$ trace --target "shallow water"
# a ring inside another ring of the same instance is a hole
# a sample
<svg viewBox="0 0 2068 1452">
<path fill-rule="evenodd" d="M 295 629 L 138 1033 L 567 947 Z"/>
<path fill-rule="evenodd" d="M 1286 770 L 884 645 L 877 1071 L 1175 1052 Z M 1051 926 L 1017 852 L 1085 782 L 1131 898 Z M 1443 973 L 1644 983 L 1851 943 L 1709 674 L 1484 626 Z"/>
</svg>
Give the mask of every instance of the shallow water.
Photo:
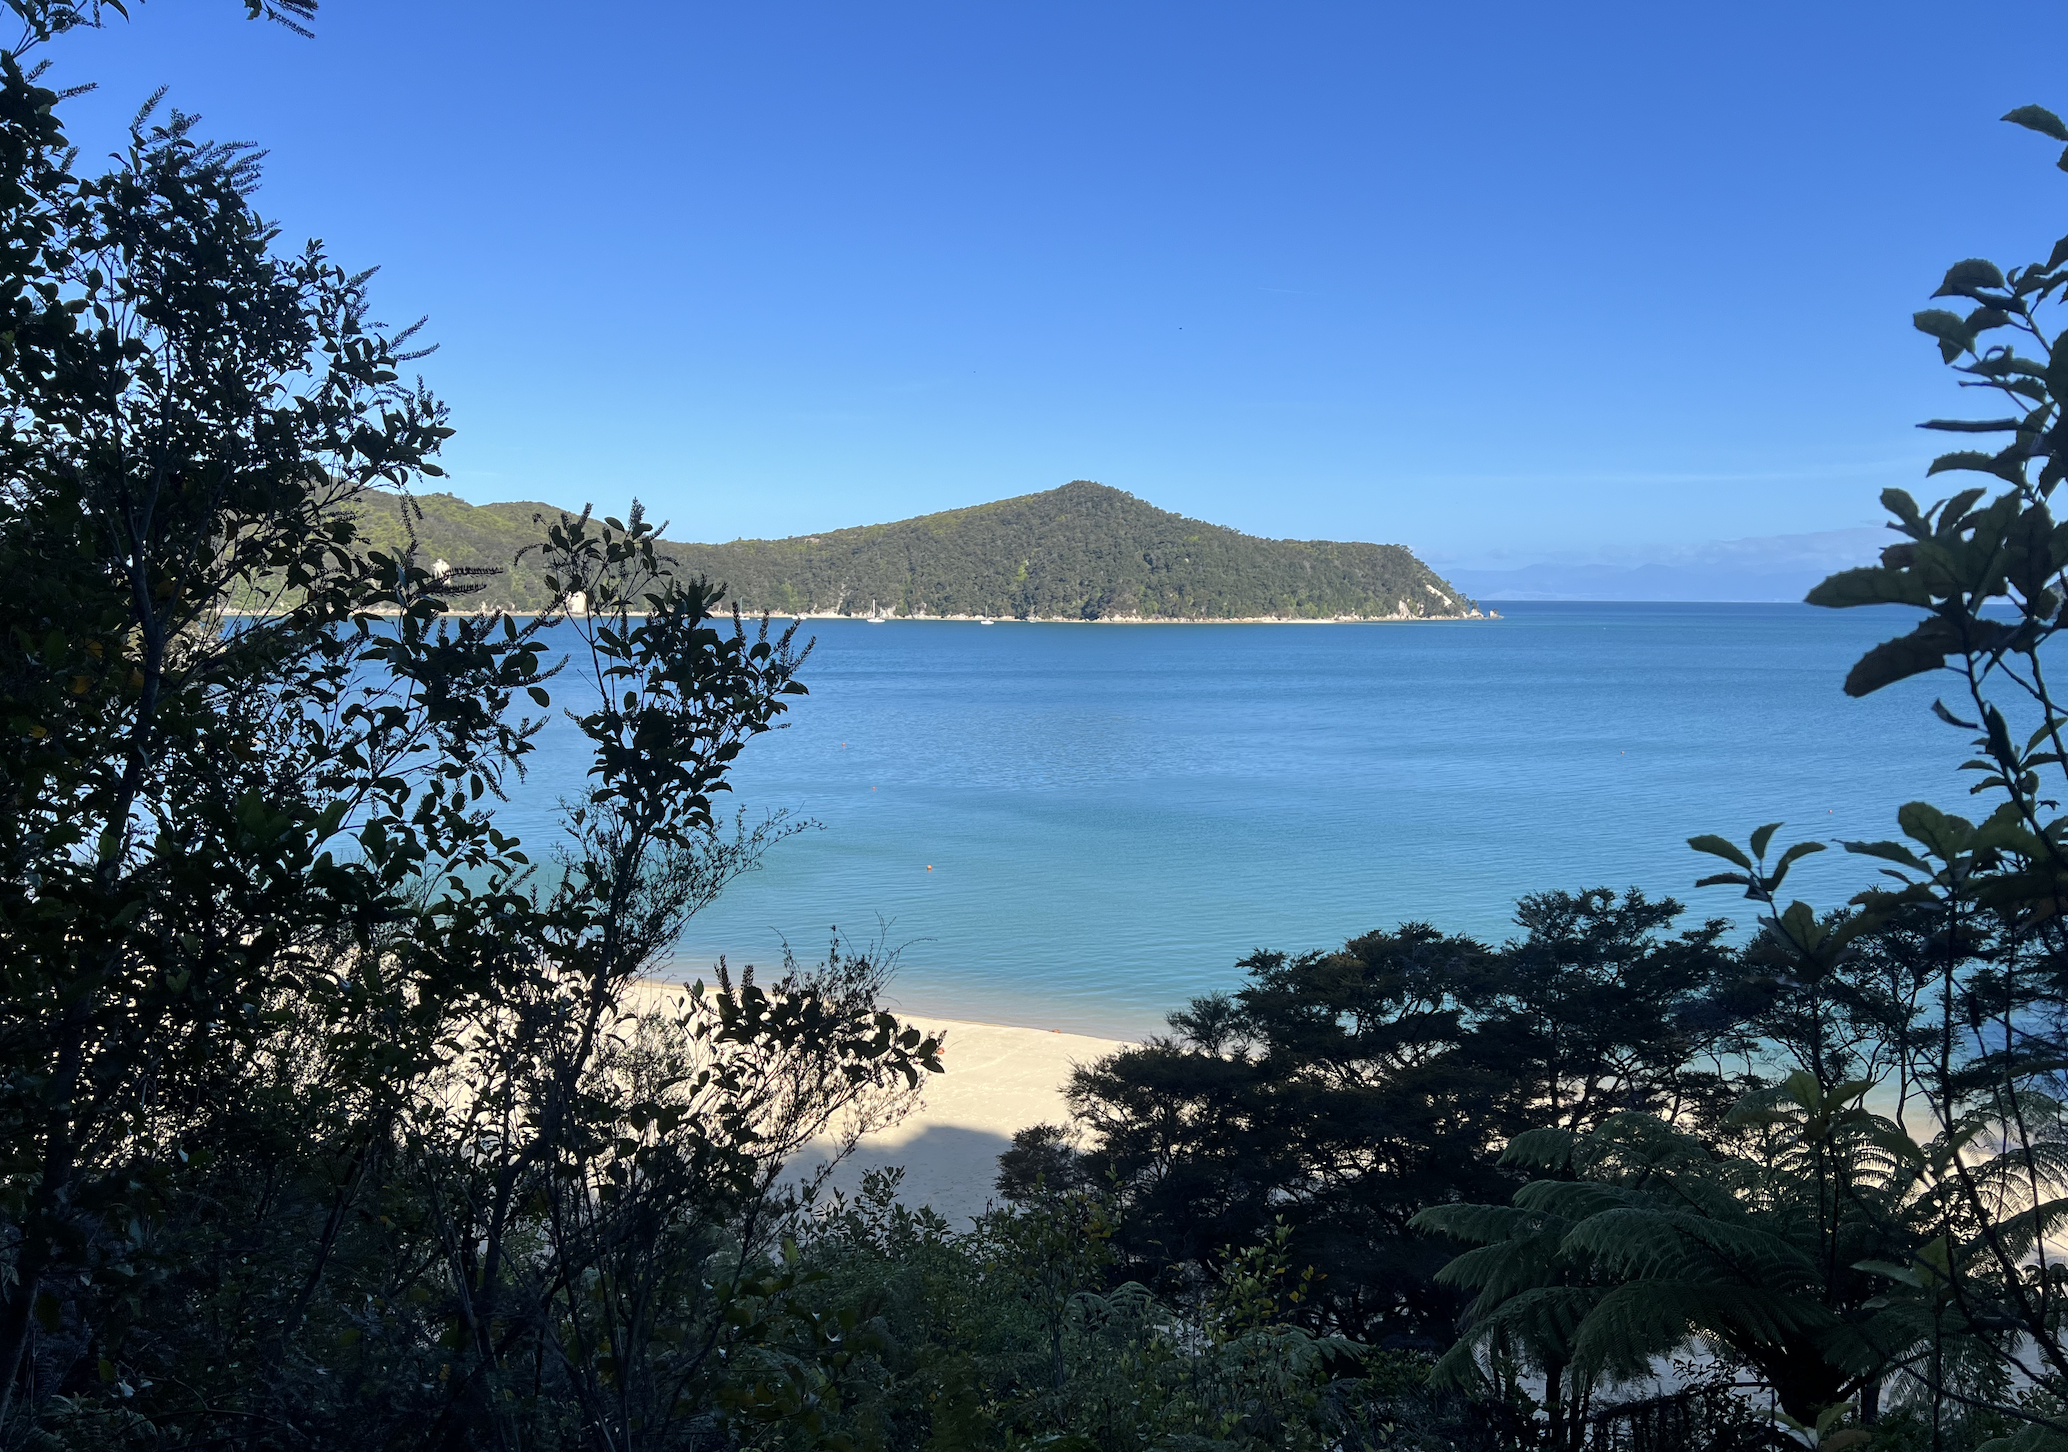
<svg viewBox="0 0 2068 1452">
<path fill-rule="evenodd" d="M 1717 830 L 1737 840 L 1770 819 L 1822 838 L 1894 836 L 1893 808 L 1922 795 L 1959 810 L 1966 737 L 1928 715 L 1947 677 L 1911 681 L 1863 702 L 1845 699 L 1839 682 L 1864 648 L 1905 628 L 1900 611 L 1835 613 L 1788 605 L 1514 604 L 1488 622 L 1306 626 L 1178 626 L 808 621 L 817 643 L 788 729 L 760 739 L 743 754 L 736 801 L 754 811 L 789 807 L 822 825 L 784 843 L 689 929 L 678 966 L 777 961 L 785 936 L 803 954 L 821 951 L 829 927 L 905 945 L 895 998 L 941 1015 L 1106 1034 L 1144 1033 L 1192 995 L 1239 981 L 1233 962 L 1257 946 L 1304 950 L 1411 918 L 1500 939 L 1521 893 L 1604 884 L 1677 895 L 1700 915 L 1746 916 L 1732 890 L 1691 888 L 1713 864 L 1685 848 L 1688 835 Z M 505 813 L 535 843 L 547 832 L 552 801 L 586 768 L 565 722 L 546 736 L 530 783 Z M 1811 900 L 1834 905 L 1872 877 L 1867 861 L 1835 852 L 1810 860 L 1792 885 Z"/>
</svg>

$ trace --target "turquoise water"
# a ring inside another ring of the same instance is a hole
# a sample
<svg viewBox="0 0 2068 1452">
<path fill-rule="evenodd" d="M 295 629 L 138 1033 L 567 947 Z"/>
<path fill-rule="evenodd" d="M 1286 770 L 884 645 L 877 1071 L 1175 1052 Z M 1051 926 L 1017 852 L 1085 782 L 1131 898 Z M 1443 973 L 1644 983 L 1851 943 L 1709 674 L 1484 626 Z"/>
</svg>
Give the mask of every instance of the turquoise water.
<svg viewBox="0 0 2068 1452">
<path fill-rule="evenodd" d="M 803 954 L 821 950 L 828 930 L 905 945 L 895 996 L 906 1007 L 952 1016 L 1119 1035 L 1146 1032 L 1192 995 L 1239 981 L 1233 962 L 1257 946 L 1305 950 L 1410 919 L 1500 939 L 1519 895 L 1539 889 L 1634 885 L 1678 896 L 1697 913 L 1745 919 L 1747 905 L 1729 890 L 1691 888 L 1709 863 L 1684 847 L 1689 834 L 1717 830 L 1738 840 L 1769 819 L 1818 837 L 1892 836 L 1895 806 L 1920 795 L 1959 808 L 1964 736 L 1929 717 L 1943 675 L 1851 702 L 1839 682 L 1862 649 L 1902 629 L 1902 613 L 1828 612 L 1787 605 L 1514 604 L 1493 622 L 1313 626 L 1141 626 L 809 621 L 817 642 L 789 728 L 755 742 L 742 757 L 736 802 L 754 811 L 789 807 L 822 825 L 784 843 L 689 929 L 680 965 L 778 961 L 785 936 Z M 572 730 L 561 722 L 510 817 L 536 842 L 552 799 L 579 775 Z M 1800 869 L 1801 895 L 1835 904 L 1872 877 L 1865 860 L 1828 852 Z"/>
</svg>

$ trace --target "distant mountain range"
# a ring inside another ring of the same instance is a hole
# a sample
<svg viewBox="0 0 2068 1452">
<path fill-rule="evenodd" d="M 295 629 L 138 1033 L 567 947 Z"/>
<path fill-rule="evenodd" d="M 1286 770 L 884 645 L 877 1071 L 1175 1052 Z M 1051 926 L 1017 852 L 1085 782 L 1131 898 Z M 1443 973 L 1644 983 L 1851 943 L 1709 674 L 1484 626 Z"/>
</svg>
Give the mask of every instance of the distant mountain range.
<svg viewBox="0 0 2068 1452">
<path fill-rule="evenodd" d="M 902 521 L 775 540 L 742 540 L 722 544 L 664 543 L 681 570 L 727 584 L 729 598 L 752 613 L 1093 620 L 1374 619 L 1459 618 L 1475 611 L 1465 594 L 1400 545 L 1262 539 L 1164 511 L 1118 489 L 1080 480 L 1057 489 Z M 511 563 L 562 511 L 536 502 L 472 506 L 449 494 L 417 496 L 421 517 L 409 520 L 421 560 L 457 567 L 499 567 L 505 572 L 463 603 L 524 610 L 542 607 L 548 597 L 537 553 Z M 401 498 L 373 493 L 354 506 L 362 533 L 377 547 L 397 551 L 408 542 Z"/>
<path fill-rule="evenodd" d="M 1771 536 L 1645 550 L 1631 549 L 1609 557 L 1545 559 L 1514 567 L 1445 566 L 1448 577 L 1479 600 L 1730 601 L 1801 601 L 1809 589 L 1832 572 L 1874 562 L 1877 552 L 1894 539 L 1885 528 L 1860 528 L 1804 534 Z"/>
</svg>

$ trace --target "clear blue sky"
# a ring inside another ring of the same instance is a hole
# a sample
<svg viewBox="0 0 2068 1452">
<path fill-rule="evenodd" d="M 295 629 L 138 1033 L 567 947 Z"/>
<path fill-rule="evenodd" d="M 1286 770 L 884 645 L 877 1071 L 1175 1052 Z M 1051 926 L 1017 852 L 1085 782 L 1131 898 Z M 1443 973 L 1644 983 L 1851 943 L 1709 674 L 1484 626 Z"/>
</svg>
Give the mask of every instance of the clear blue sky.
<svg viewBox="0 0 2068 1452">
<path fill-rule="evenodd" d="M 263 206 L 294 239 L 321 235 L 349 265 L 384 264 L 378 292 L 391 319 L 427 314 L 442 350 L 422 365 L 461 429 L 448 458 L 463 496 L 619 506 L 636 491 L 685 538 L 780 534 L 888 519 L 1096 478 L 1168 507 L 1263 534 L 1396 540 L 1452 560 L 1825 529 L 1876 522 L 1880 487 L 1915 483 L 1930 444 L 1911 425 L 1960 402 L 1909 318 L 1948 262 L 1973 253 L 2021 261 L 2068 228 L 2068 187 L 2044 142 L 1994 119 L 2028 100 L 2068 111 L 2068 11 L 2023 6 L 1984 33 L 1966 4 L 1788 4 L 826 3 L 553 5 L 326 0 L 313 42 L 243 19 L 235 0 L 150 0 L 130 22 L 53 44 L 57 79 L 102 84 L 68 112 L 89 156 L 111 150 L 136 102 L 161 83 L 213 133 L 271 149 Z"/>
</svg>

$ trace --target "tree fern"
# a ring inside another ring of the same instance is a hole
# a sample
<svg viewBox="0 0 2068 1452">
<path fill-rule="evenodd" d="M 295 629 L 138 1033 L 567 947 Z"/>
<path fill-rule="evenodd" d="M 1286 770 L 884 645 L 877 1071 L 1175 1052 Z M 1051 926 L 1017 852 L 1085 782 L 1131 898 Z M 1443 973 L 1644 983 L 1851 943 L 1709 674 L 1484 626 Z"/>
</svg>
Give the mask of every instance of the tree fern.
<svg viewBox="0 0 2068 1452">
<path fill-rule="evenodd" d="M 1414 1225 L 1473 1244 L 1446 1267 L 1441 1279 L 1477 1291 L 1459 1340 L 1438 1366 L 1451 1384 L 1469 1384 L 1495 1353 L 1519 1357 L 1546 1374 L 1564 1370 L 1613 1383 L 1643 1379 L 1665 1356 L 1706 1351 L 1756 1375 L 1791 1415 L 1807 1421 L 1844 1400 L 1916 1340 L 1916 1316 L 1876 1295 L 1884 1283 L 1856 1267 L 1863 1245 L 1908 1258 L 1921 1237 L 1903 1218 L 1906 1158 L 1877 1144 L 1891 1127 L 1859 1108 L 1862 1086 L 1797 1084 L 1761 1094 L 1739 1119 L 1760 1129 L 1751 1154 L 1706 1144 L 1655 1116 L 1626 1112 L 1581 1136 L 1519 1135 L 1509 1158 L 1550 1165 L 1575 1178 L 1539 1179 L 1518 1190 L 1509 1207 L 1450 1206 L 1424 1212 Z M 1835 1155 L 1855 1190 L 1833 1220 L 1814 1165 L 1830 1168 Z"/>
</svg>

